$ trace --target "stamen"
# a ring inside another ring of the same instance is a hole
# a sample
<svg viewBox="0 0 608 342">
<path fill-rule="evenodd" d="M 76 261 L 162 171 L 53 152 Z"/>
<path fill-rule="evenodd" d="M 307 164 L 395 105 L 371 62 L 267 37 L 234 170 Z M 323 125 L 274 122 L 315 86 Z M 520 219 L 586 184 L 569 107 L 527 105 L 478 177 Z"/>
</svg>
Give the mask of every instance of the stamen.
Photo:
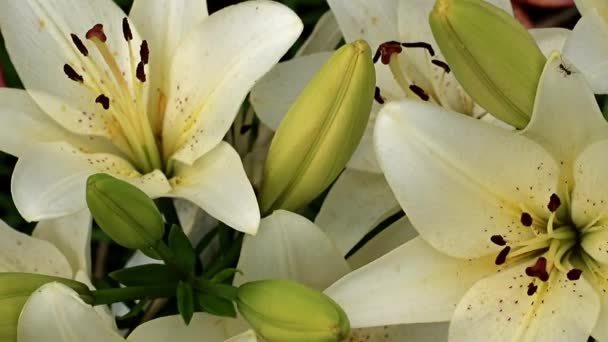
<svg viewBox="0 0 608 342">
<path fill-rule="evenodd" d="M 84 81 L 83 77 L 74 70 L 69 64 L 65 64 L 63 68 L 64 73 L 66 74 L 68 78 L 74 81 L 78 82 L 83 83 Z"/>
<path fill-rule="evenodd" d="M 572 281 L 579 280 L 582 273 L 582 270 L 574 268 L 567 272 L 567 278 Z"/>
<path fill-rule="evenodd" d="M 95 38 L 104 43 L 106 42 L 107 38 L 104 32 L 102 24 L 95 24 L 86 34 L 86 38 L 90 40 L 95 39 Z"/>
<path fill-rule="evenodd" d="M 142 60 L 141 62 L 138 63 L 136 71 L 136 76 L 139 81 L 143 83 L 144 82 L 146 81 L 146 76 L 144 68 L 144 64 Z"/>
<path fill-rule="evenodd" d="M 385 103 L 385 99 L 381 96 L 381 92 L 380 88 L 376 86 L 375 89 L 374 98 L 379 104 L 383 104 Z"/>
<path fill-rule="evenodd" d="M 532 225 L 533 221 L 532 217 L 529 213 L 525 212 L 522 212 L 520 220 L 523 226 L 529 227 Z"/>
<path fill-rule="evenodd" d="M 539 278 L 542 281 L 546 281 L 549 279 L 549 275 L 547 271 L 546 272 L 547 263 L 547 259 L 543 257 L 539 257 L 534 265 L 526 268 L 525 271 L 526 275 Z"/>
<path fill-rule="evenodd" d="M 127 17 L 124 17 L 122 23 L 122 27 L 124 39 L 128 42 L 132 40 L 133 38 L 132 32 Z"/>
<path fill-rule="evenodd" d="M 425 42 L 417 42 L 407 43 L 408 42 L 400 44 L 404 47 L 409 48 L 423 48 L 427 50 L 431 56 L 435 56 L 435 53 L 431 45 Z"/>
<path fill-rule="evenodd" d="M 532 296 L 537 290 L 538 288 L 539 287 L 532 282 L 528 284 L 528 288 L 527 293 L 528 296 Z"/>
<path fill-rule="evenodd" d="M 103 108 L 103 109 L 108 110 L 110 106 L 110 101 L 108 97 L 106 95 L 102 94 L 96 98 L 95 102 L 101 104 Z"/>
<path fill-rule="evenodd" d="M 451 70 L 448 64 L 444 62 L 439 60 L 434 59 L 430 62 L 435 65 L 443 69 L 446 73 L 450 73 L 451 71 Z"/>
<path fill-rule="evenodd" d="M 429 100 L 429 96 L 423 89 L 416 85 L 413 85 L 413 84 L 409 86 L 409 89 L 422 99 L 422 100 L 427 101 Z"/>
<path fill-rule="evenodd" d="M 146 65 L 149 63 L 149 49 L 148 44 L 146 40 L 143 40 L 141 45 L 140 48 L 140 57 L 142 62 Z"/>
<path fill-rule="evenodd" d="M 561 201 L 558 195 L 554 193 L 550 196 L 550 200 L 547 207 L 548 207 L 549 211 L 554 212 L 560 207 L 561 203 Z"/>
<path fill-rule="evenodd" d="M 88 50 L 84 44 L 77 35 L 73 34 L 70 34 L 72 40 L 74 44 L 82 55 L 86 57 L 88 56 Z"/>
<path fill-rule="evenodd" d="M 388 65 L 390 62 L 392 54 L 398 54 L 402 52 L 402 48 L 400 43 L 395 41 L 390 41 L 381 44 L 378 48 L 374 57 L 374 63 L 380 59 L 383 64 Z"/>
<path fill-rule="evenodd" d="M 493 235 L 490 240 L 495 244 L 499 246 L 504 246 L 506 245 L 506 241 L 504 239 L 501 235 Z"/>
<path fill-rule="evenodd" d="M 509 246 L 504 247 L 497 256 L 495 260 L 495 264 L 497 265 L 501 265 L 505 263 L 506 261 L 507 256 L 509 253 L 511 249 L 511 247 Z"/>
</svg>

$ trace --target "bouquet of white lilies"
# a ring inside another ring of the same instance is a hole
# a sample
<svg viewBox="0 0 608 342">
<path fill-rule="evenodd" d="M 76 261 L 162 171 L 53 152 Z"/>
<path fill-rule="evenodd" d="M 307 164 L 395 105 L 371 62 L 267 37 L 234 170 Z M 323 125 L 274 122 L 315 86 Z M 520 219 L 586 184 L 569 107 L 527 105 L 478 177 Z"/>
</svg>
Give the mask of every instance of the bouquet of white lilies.
<svg viewBox="0 0 608 342">
<path fill-rule="evenodd" d="M 0 151 L 17 157 L 9 190 L 16 209 L 28 223 L 14 228 L 0 220 L 0 341 L 262 342 L 403 341 L 608 341 L 608 0 L 576 0 L 581 17 L 572 30 L 560 27 L 527 29 L 516 20 L 509 0 L 326 0 L 330 10 L 303 22 L 294 10 L 296 1 L 250 0 L 216 9 L 204 0 L 1 0 L 0 29 L 8 57 L 3 70 L 14 70 L 22 87 L 0 88 Z"/>
</svg>

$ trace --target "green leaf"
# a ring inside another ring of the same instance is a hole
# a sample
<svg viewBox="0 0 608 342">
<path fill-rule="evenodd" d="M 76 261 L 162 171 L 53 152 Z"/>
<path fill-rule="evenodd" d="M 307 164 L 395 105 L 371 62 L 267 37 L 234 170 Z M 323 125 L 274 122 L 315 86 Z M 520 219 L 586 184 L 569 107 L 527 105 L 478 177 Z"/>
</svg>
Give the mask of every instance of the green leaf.
<svg viewBox="0 0 608 342">
<path fill-rule="evenodd" d="M 231 285 L 225 284 L 221 284 L 215 283 L 210 280 L 203 277 L 200 277 L 195 280 L 194 286 L 196 289 L 207 294 L 226 299 L 232 301 L 236 299 L 238 292 L 238 288 Z"/>
<path fill-rule="evenodd" d="M 165 264 L 148 264 L 119 270 L 110 273 L 109 276 L 113 279 L 127 286 L 143 286 L 147 285 L 170 284 L 177 283 L 179 279 L 176 274 L 171 271 Z"/>
<path fill-rule="evenodd" d="M 225 299 L 202 293 L 196 293 L 195 297 L 199 309 L 201 310 L 217 316 L 229 317 L 236 318 L 236 311 L 233 302 L 229 300 Z"/>
<path fill-rule="evenodd" d="M 193 272 L 196 262 L 196 255 L 192 246 L 188 238 L 180 227 L 176 225 L 172 225 L 169 236 L 169 248 L 173 253 L 175 258 L 175 262 L 184 270 L 189 272 Z"/>
<path fill-rule="evenodd" d="M 194 302 L 194 296 L 192 286 L 188 283 L 180 281 L 177 288 L 176 295 L 177 304 L 178 310 L 186 324 L 189 324 L 192 318 L 195 309 Z"/>
<path fill-rule="evenodd" d="M 214 275 L 211 281 L 215 283 L 221 283 L 230 278 L 235 274 L 238 273 L 242 274 L 244 273 L 240 270 L 235 268 L 227 268 L 223 270 Z"/>
<path fill-rule="evenodd" d="M 126 320 L 131 319 L 137 316 L 144 311 L 145 308 L 149 302 L 149 300 L 147 299 L 141 299 L 138 303 L 129 310 L 129 312 L 124 315 L 120 316 L 115 319 L 120 320 Z"/>
</svg>

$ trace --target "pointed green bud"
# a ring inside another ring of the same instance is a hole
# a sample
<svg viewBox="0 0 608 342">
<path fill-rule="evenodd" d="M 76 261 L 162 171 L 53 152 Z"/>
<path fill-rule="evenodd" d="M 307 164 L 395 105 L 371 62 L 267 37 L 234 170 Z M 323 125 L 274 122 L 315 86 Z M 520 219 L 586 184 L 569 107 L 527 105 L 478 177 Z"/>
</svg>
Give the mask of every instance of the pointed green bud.
<svg viewBox="0 0 608 342">
<path fill-rule="evenodd" d="M 369 119 L 375 88 L 375 73 L 370 48 L 365 41 L 356 41 L 339 48 L 308 84 L 296 100 L 281 123 L 273 139 L 265 166 L 260 202 L 262 212 L 267 213 L 277 209 L 295 210 L 307 204 L 328 187 L 343 169 L 361 140 Z"/>
<path fill-rule="evenodd" d="M 102 230 L 117 243 L 127 248 L 140 249 L 145 252 L 151 252 L 150 248 L 163 238 L 164 232 L 164 223 L 161 215 L 154 203 L 145 193 L 134 186 L 126 182 L 105 174 L 97 174 L 89 177 L 87 181 L 86 200 L 93 217 Z"/>
<path fill-rule="evenodd" d="M 239 311 L 255 330 L 269 342 L 327 342 L 344 340 L 350 334 L 350 324 L 346 315 L 339 305 L 323 293 L 292 281 L 279 279 L 250 282 L 239 286 L 236 303 Z"/>
<path fill-rule="evenodd" d="M 434 8 L 430 15 L 430 23 L 433 34 L 452 71 L 467 93 L 480 105 L 497 118 L 520 129 L 526 126 L 531 116 L 537 87 L 546 59 L 529 33 L 511 15 L 483 0 L 437 0 Z"/>
<path fill-rule="evenodd" d="M 92 298 L 89 289 L 85 284 L 69 279 L 38 274 L 24 273 L 0 273 L 0 341 L 17 341 L 17 325 L 19 316 L 24 305 L 31 294 L 44 284 L 52 282 L 58 282 L 70 287 L 82 296 L 85 301 L 91 302 Z"/>
</svg>

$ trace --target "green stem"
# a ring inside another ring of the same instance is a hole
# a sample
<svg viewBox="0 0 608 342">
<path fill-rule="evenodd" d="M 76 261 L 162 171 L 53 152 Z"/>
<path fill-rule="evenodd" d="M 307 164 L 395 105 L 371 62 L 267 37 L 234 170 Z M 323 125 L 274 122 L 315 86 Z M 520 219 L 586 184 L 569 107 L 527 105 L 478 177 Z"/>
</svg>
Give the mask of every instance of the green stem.
<svg viewBox="0 0 608 342">
<path fill-rule="evenodd" d="M 92 304 L 95 305 L 112 304 L 112 303 L 128 301 L 145 298 L 154 298 L 171 297 L 175 295 L 176 291 L 176 284 L 170 284 L 168 285 L 140 286 L 132 287 L 118 288 L 97 290 L 91 292 L 93 299 Z"/>
<path fill-rule="evenodd" d="M 233 266 L 236 262 L 240 254 L 241 246 L 243 238 L 243 235 L 240 235 L 233 243 L 225 254 L 223 254 L 216 258 L 203 273 L 203 277 L 210 278 L 223 269 L 229 267 Z"/>
</svg>

